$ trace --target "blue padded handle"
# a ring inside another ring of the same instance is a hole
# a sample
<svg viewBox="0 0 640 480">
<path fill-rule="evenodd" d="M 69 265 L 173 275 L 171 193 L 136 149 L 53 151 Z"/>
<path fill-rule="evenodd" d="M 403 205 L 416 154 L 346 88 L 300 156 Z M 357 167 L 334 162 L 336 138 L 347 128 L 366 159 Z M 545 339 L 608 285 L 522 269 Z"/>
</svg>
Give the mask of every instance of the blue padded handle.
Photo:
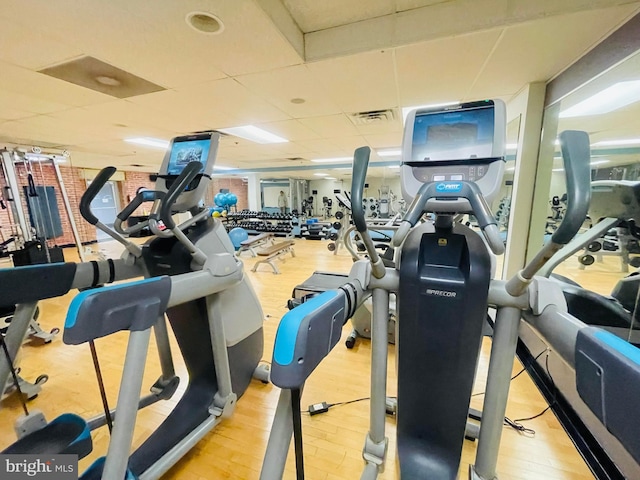
<svg viewBox="0 0 640 480">
<path fill-rule="evenodd" d="M 92 289 L 81 292 L 72 300 L 66 318 L 63 339 L 66 344 L 78 344 L 106 336 L 119 331 L 125 330 L 138 331 L 148 329 L 156 323 L 159 317 L 166 310 L 171 291 L 171 279 L 167 276 L 153 278 L 116 286 Z"/>
<path fill-rule="evenodd" d="M 282 319 L 277 330 L 272 361 L 271 374 L 271 382 L 281 388 L 300 388 L 306 379 L 338 342 L 341 336 L 342 327 L 350 315 L 347 309 L 347 296 L 342 289 L 326 291 L 288 312 Z"/>
</svg>

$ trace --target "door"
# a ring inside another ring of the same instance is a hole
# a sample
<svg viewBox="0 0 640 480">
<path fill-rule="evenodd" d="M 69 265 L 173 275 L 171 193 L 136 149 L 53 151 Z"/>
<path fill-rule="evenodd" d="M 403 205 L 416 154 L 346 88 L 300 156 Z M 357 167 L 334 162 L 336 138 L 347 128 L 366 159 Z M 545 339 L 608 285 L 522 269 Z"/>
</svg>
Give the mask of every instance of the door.
<svg viewBox="0 0 640 480">
<path fill-rule="evenodd" d="M 114 222 L 119 211 L 119 207 L 117 197 L 117 188 L 115 182 L 109 181 L 102 188 L 95 197 L 91 203 L 91 209 L 100 222 L 112 229 L 113 229 Z M 107 234 L 96 228 L 98 242 L 112 239 Z"/>
</svg>

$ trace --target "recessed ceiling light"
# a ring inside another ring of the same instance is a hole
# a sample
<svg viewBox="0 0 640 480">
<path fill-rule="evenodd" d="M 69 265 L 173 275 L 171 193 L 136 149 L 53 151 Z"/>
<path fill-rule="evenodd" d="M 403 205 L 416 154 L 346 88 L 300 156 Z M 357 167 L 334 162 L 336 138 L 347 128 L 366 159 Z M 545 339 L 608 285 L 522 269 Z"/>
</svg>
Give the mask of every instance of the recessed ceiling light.
<svg viewBox="0 0 640 480">
<path fill-rule="evenodd" d="M 215 165 L 214 168 L 214 170 L 226 171 L 227 170 L 233 170 L 236 168 L 232 167 L 219 165 Z"/>
<path fill-rule="evenodd" d="M 640 138 L 633 139 L 610 140 L 600 141 L 590 145 L 594 147 L 597 146 L 618 146 L 629 145 L 640 144 Z"/>
<path fill-rule="evenodd" d="M 609 163 L 609 160 L 600 160 L 589 163 L 591 166 L 595 166 L 604 164 Z"/>
<path fill-rule="evenodd" d="M 108 76 L 104 75 L 100 75 L 95 77 L 96 82 L 106 86 L 116 87 L 122 85 L 121 81 L 115 78 Z"/>
<path fill-rule="evenodd" d="M 314 173 L 315 176 L 326 176 L 329 174 L 325 173 Z"/>
<path fill-rule="evenodd" d="M 393 169 L 399 169 L 400 167 L 400 165 L 391 165 L 389 166 L 388 167 L 388 168 Z"/>
<path fill-rule="evenodd" d="M 560 112 L 559 118 L 567 118 L 608 113 L 640 100 L 640 80 L 618 82 L 569 108 Z"/>
<path fill-rule="evenodd" d="M 216 35 L 222 33 L 224 30 L 224 25 L 218 17 L 208 12 L 196 11 L 187 14 L 185 19 L 187 24 L 197 32 L 208 35 Z"/>
<path fill-rule="evenodd" d="M 506 144 L 505 146 L 507 150 L 513 150 L 517 149 L 518 144 L 516 143 L 509 143 L 511 144 Z"/>
<path fill-rule="evenodd" d="M 218 129 L 218 131 L 249 140 L 260 144 L 283 143 L 287 143 L 288 140 L 266 131 L 258 127 L 251 125 L 244 126 Z"/>
<path fill-rule="evenodd" d="M 552 169 L 553 172 L 560 172 L 564 171 L 564 168 L 559 168 L 555 169 Z"/>
<path fill-rule="evenodd" d="M 460 103 L 459 101 L 454 101 L 452 102 L 446 102 L 434 104 L 405 107 L 402 108 L 403 122 L 404 123 L 409 112 L 416 109 L 429 108 L 443 107 L 445 106 L 456 105 Z"/>
<path fill-rule="evenodd" d="M 157 148 L 164 149 L 168 148 L 169 142 L 165 140 L 148 137 L 138 137 L 134 138 L 123 139 L 126 142 L 146 146 Z"/>
<path fill-rule="evenodd" d="M 326 179 L 324 180 L 337 180 L 335 179 L 337 178 L 328 176 L 324 178 Z"/>
<path fill-rule="evenodd" d="M 306 102 L 306 100 L 305 99 L 296 97 L 291 99 L 290 102 L 294 104 L 302 104 Z"/>
<path fill-rule="evenodd" d="M 330 163 L 339 162 L 352 161 L 354 157 L 335 157 L 331 158 L 311 159 L 311 162 L 322 163 Z"/>
</svg>

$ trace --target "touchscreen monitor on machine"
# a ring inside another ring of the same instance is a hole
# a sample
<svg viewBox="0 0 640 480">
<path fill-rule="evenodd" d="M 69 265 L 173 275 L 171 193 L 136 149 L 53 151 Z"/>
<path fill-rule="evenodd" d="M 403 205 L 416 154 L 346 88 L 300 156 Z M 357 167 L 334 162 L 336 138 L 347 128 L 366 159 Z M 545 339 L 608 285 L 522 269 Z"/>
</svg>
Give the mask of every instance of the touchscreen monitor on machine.
<svg viewBox="0 0 640 480">
<path fill-rule="evenodd" d="M 161 167 L 156 186 L 157 190 L 166 192 L 187 165 L 195 161 L 202 163 L 202 170 L 180 196 L 172 210 L 177 211 L 185 211 L 197 206 L 204 193 L 208 183 L 203 178 L 209 179 L 213 171 L 217 152 L 219 135 L 211 132 L 177 137 L 172 140 L 165 154 Z"/>
<path fill-rule="evenodd" d="M 485 199 L 490 204 L 500 189 L 504 168 L 506 117 L 505 104 L 500 100 L 485 100 L 444 107 L 416 109 L 407 115 L 403 142 L 401 176 L 403 197 L 407 202 L 411 201 L 423 184 L 433 182 L 443 182 L 443 187 L 463 181 L 476 183 Z"/>
</svg>

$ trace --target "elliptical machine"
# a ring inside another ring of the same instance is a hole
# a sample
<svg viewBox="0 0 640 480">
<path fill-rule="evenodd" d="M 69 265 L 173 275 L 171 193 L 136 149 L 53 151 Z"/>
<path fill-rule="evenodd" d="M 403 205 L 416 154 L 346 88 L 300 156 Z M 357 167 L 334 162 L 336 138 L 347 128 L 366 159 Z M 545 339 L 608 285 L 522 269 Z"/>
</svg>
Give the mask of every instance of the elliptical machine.
<svg viewBox="0 0 640 480">
<path fill-rule="evenodd" d="M 205 435 L 233 412 L 237 399 L 244 393 L 254 374 L 262 381 L 268 381 L 268 370 L 258 366 L 263 351 L 262 310 L 223 225 L 201 206 L 201 200 L 210 178 L 217 149 L 218 135 L 209 133 L 174 139 L 165 155 L 157 182 L 157 190 L 140 192 L 118 216 L 113 231 L 100 222 L 90 211 L 91 199 L 116 170 L 111 166 L 98 175 L 81 200 L 81 211 L 86 219 L 126 246 L 122 261 L 110 261 L 106 272 L 94 266 L 93 277 L 96 286 L 105 273 L 110 281 L 124 277 L 119 267 L 131 277 L 143 270 L 148 277 L 162 277 L 114 287 L 103 287 L 83 292 L 74 299 L 67 318 L 64 341 L 71 344 L 84 343 L 119 330 L 132 330 L 121 386 L 112 436 L 107 456 L 93 464 L 81 478 L 125 478 L 125 473 L 141 479 L 158 479 Z M 165 310 L 189 373 L 189 382 L 180 400 L 164 421 L 131 456 L 130 451 L 148 339 L 135 337 L 162 318 Z M 145 201 L 154 201 L 148 221 L 131 227 L 122 226 L 135 209 Z M 88 272 L 72 264 L 57 290 L 74 288 Z M 148 225 L 157 236 L 140 247 L 122 236 L 133 233 Z M 179 225 L 175 224 L 172 214 L 189 211 L 193 217 Z M 44 445 L 39 444 L 15 453 L 38 453 Z"/>
<path fill-rule="evenodd" d="M 560 142 L 567 174 L 568 211 L 561 225 L 536 257 L 509 281 L 492 280 L 489 247 L 496 255 L 505 248 L 484 197 L 497 193 L 504 164 L 500 154 L 504 148 L 504 106 L 498 100 L 459 105 L 442 110 L 419 110 L 408 115 L 403 146 L 403 193 L 414 198 L 391 242 L 397 249 L 395 267 L 385 267 L 368 234 L 363 210 L 354 207 L 354 219 L 371 259 L 356 261 L 346 282 L 337 289 L 324 292 L 284 315 L 277 332 L 272 363 L 272 382 L 282 389 L 263 465 L 261 480 L 282 479 L 290 441 L 294 438 L 298 479 L 304 478 L 299 399 L 306 379 L 340 339 L 343 324 L 368 297 L 373 297 L 370 427 L 363 451 L 365 466 L 361 479 L 373 480 L 383 471 L 388 443 L 385 435 L 387 347 L 387 324 L 390 291 L 397 294 L 399 307 L 397 327 L 398 396 L 397 403 L 397 462 L 400 478 L 450 480 L 457 478 L 473 379 L 487 306 L 497 308 L 475 465 L 470 465 L 469 478 L 476 480 L 494 480 L 521 317 L 541 334 L 575 372 L 577 392 L 585 405 L 625 447 L 633 457 L 640 460 L 640 447 L 636 436 L 640 418 L 627 415 L 640 386 L 640 350 L 598 328 L 588 327 L 567 313 L 567 306 L 558 283 L 535 275 L 545 262 L 577 233 L 588 210 L 590 194 L 589 139 L 585 132 L 562 132 Z M 369 152 L 366 146 L 354 152 L 353 205 L 360 206 Z M 475 231 L 451 221 L 454 213 L 472 213 L 477 219 L 485 241 Z M 417 224 L 426 212 L 436 212 L 435 223 Z M 452 151 L 457 151 L 460 159 L 451 161 Z"/>
</svg>

